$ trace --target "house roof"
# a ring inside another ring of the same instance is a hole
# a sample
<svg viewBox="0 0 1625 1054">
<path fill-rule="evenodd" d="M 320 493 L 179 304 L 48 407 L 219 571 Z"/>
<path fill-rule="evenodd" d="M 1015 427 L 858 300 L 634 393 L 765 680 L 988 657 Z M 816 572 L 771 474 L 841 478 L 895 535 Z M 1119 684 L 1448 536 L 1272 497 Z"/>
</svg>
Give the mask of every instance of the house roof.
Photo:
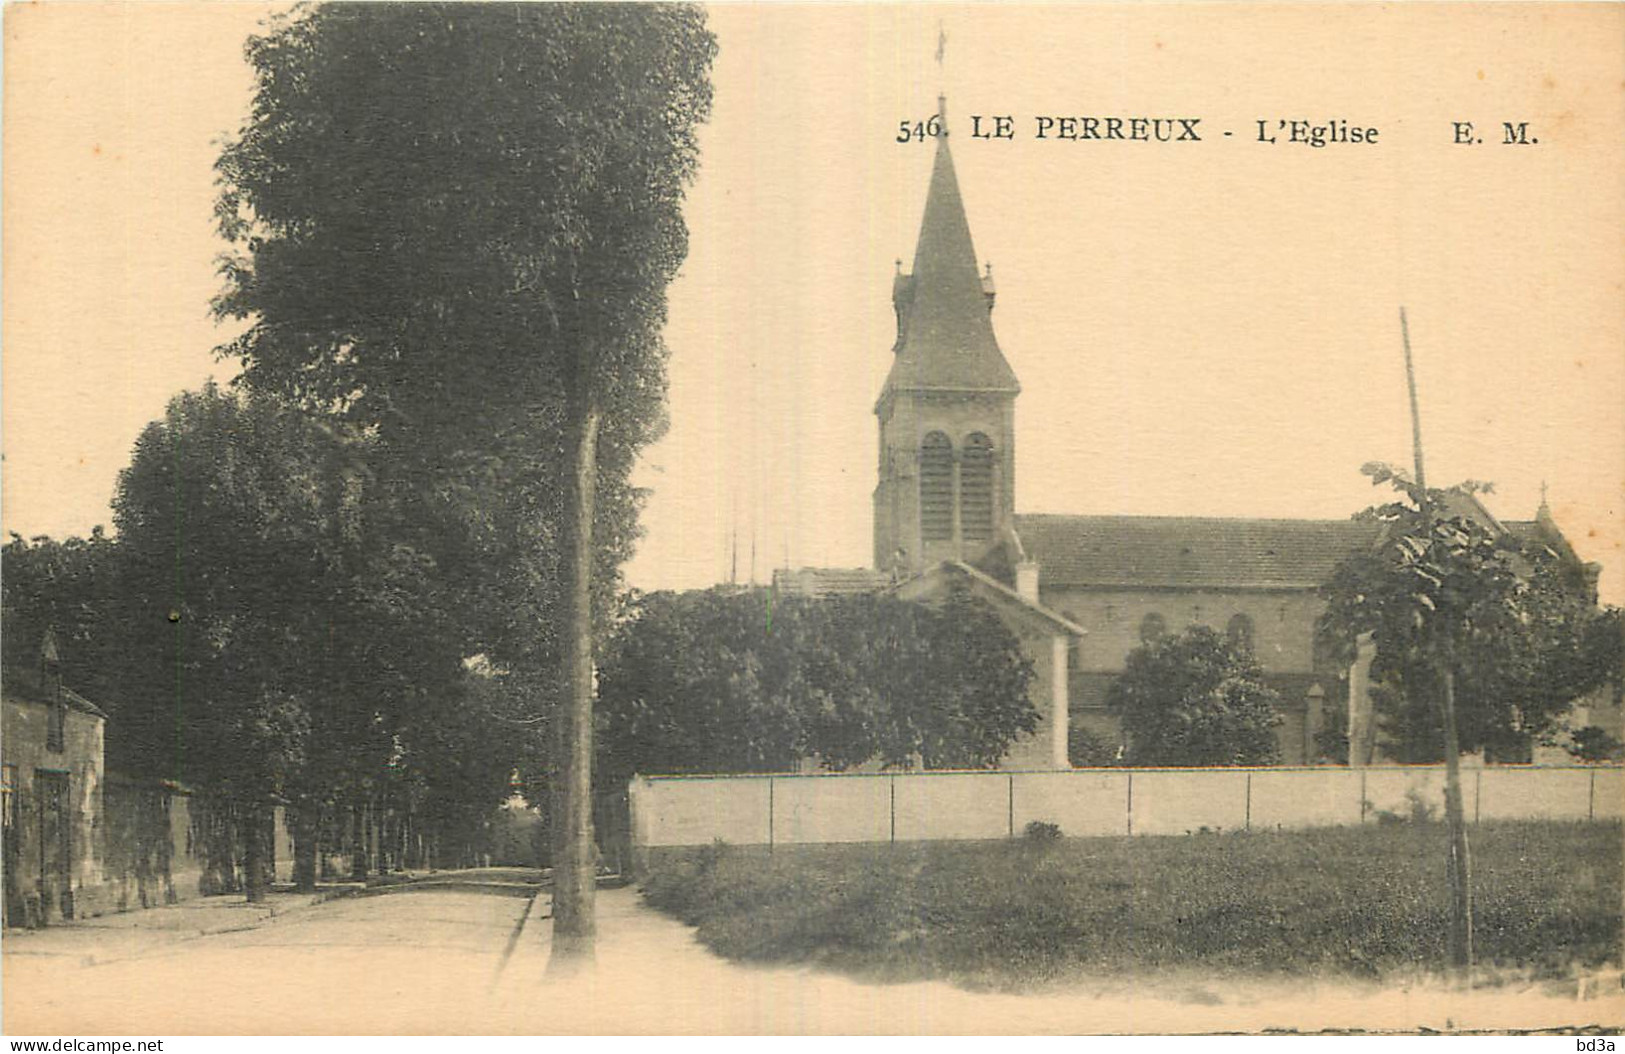
<svg viewBox="0 0 1625 1054">
<path fill-rule="evenodd" d="M 946 135 L 939 137 L 911 275 L 899 275 L 893 286 L 900 330 L 893 364 L 881 396 L 897 390 L 993 391 L 1013 394 L 1021 390 L 1014 373 L 999 348 L 991 325 L 989 292 L 980 273 Z"/>
<path fill-rule="evenodd" d="M 1321 586 L 1344 557 L 1375 542 L 1381 529 L 1379 524 L 1346 520 L 1235 519 L 1183 517 L 1017 515 L 1015 528 L 1027 555 L 1038 563 L 1043 586 L 1116 586 L 1128 588 L 1297 589 Z"/>
<path fill-rule="evenodd" d="M 1026 597 L 979 569 L 961 561 L 943 561 L 898 584 L 894 590 L 906 599 L 917 599 L 919 594 L 929 589 L 932 580 L 952 575 L 963 577 L 986 596 L 1001 603 L 1015 608 L 1055 629 L 1076 637 L 1087 637 L 1088 631 L 1062 615 Z"/>
<path fill-rule="evenodd" d="M 818 598 L 859 594 L 879 591 L 892 583 L 891 575 L 867 568 L 808 568 L 778 569 L 773 572 L 772 585 L 782 595 L 794 595 Z"/>
<path fill-rule="evenodd" d="M 0 694 L 7 698 L 39 705 L 49 705 L 49 699 L 36 674 L 15 669 L 7 668 L 0 672 Z M 69 707 L 106 720 L 107 714 L 94 704 L 63 685 L 60 697 Z"/>
</svg>

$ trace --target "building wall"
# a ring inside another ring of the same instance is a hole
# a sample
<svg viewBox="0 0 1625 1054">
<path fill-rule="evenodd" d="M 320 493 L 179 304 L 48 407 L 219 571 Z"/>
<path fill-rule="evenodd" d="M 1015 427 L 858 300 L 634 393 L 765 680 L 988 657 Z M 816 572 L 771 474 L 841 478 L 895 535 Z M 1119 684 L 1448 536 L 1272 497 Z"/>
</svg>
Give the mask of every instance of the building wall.
<svg viewBox="0 0 1625 1054">
<path fill-rule="evenodd" d="M 110 777 L 103 771 L 104 719 L 70 707 L 65 716 L 63 752 L 46 749 L 47 705 L 6 697 L 0 724 L 5 772 L 6 851 L 4 921 L 7 926 L 39 925 L 161 905 L 238 888 L 243 847 L 227 803 L 159 781 Z M 63 885 L 42 859 L 43 776 L 59 772 L 67 777 L 70 872 L 65 899 Z M 270 817 L 268 846 L 277 879 L 291 879 L 292 846 L 281 807 Z"/>
<path fill-rule="evenodd" d="M 32 897 L 43 922 L 63 918 L 64 908 L 75 915 L 81 912 L 79 891 L 99 884 L 103 785 L 104 719 L 69 706 L 64 719 L 64 749 L 58 753 L 47 748 L 48 705 L 7 695 L 0 706 L 0 760 L 5 766 L 8 838 L 16 872 L 7 874 L 7 924 L 25 922 L 10 915 Z M 49 855 L 42 843 L 42 774 L 64 773 L 67 783 L 67 823 L 70 866 L 65 899 L 59 878 L 44 873 L 42 855 Z"/>
<path fill-rule="evenodd" d="M 163 783 L 116 778 L 109 779 L 104 797 L 106 808 L 106 848 L 102 902 L 109 912 L 152 907 L 200 896 L 204 891 L 207 866 L 202 835 L 195 827 L 196 813 L 191 793 Z"/>
<path fill-rule="evenodd" d="M 734 845 L 775 845 L 1015 838 L 1032 822 L 1056 824 L 1067 836 L 1182 835 L 1243 830 L 1281 830 L 1407 821 L 1418 806 L 1442 815 L 1443 766 L 1328 768 L 1105 769 L 1050 772 L 704 777 L 662 777 L 632 780 L 630 791 L 633 851 L 708 845 L 719 839 Z M 1463 774 L 1464 811 L 1470 823 L 1520 819 L 1618 822 L 1625 806 L 1625 770 L 1617 766 L 1477 769 Z"/>
<path fill-rule="evenodd" d="M 98 835 L 98 866 L 93 874 L 86 874 L 76 894 L 77 914 L 82 917 L 155 907 L 205 896 L 240 892 L 243 884 L 244 833 L 230 803 L 212 794 L 192 791 L 169 782 L 113 775 L 106 779 L 102 799 L 103 810 L 95 825 Z M 293 848 L 284 808 L 277 805 L 266 813 L 265 845 L 269 880 L 292 881 Z"/>
<path fill-rule="evenodd" d="M 1223 633 L 1233 615 L 1246 614 L 1254 623 L 1254 652 L 1266 673 L 1306 673 L 1314 671 L 1314 627 L 1326 603 L 1313 591 L 1227 591 L 1107 589 L 1045 586 L 1040 568 L 1040 599 L 1047 608 L 1063 614 L 1090 632 L 1078 654 L 1081 672 L 1121 672 L 1128 653 L 1140 645 L 1141 621 L 1152 612 L 1163 615 L 1169 633 L 1176 633 L 1193 624 L 1205 624 Z"/>
<path fill-rule="evenodd" d="M 1176 633 L 1193 624 L 1204 624 L 1224 633 L 1232 617 L 1245 614 L 1253 621 L 1254 651 L 1266 676 L 1282 694 L 1282 722 L 1276 733 L 1282 764 L 1304 764 L 1314 760 L 1313 737 L 1324 725 L 1325 716 L 1311 714 L 1306 695 L 1310 683 L 1318 681 L 1330 700 L 1342 698 L 1339 673 L 1315 669 L 1314 627 L 1325 603 L 1314 591 L 1133 590 L 1129 589 L 1045 587 L 1040 568 L 1040 596 L 1045 606 L 1064 615 L 1089 632 L 1074 651 L 1070 677 L 1071 724 L 1104 744 L 1121 743 L 1121 724 L 1105 710 L 1106 690 L 1124 668 L 1128 654 L 1141 645 L 1141 623 L 1149 613 L 1161 614 L 1169 633 Z"/>
<path fill-rule="evenodd" d="M 1034 733 L 1018 737 L 1000 764 L 1000 769 L 1013 770 L 1051 769 L 1066 766 L 1066 745 L 1069 710 L 1066 700 L 1067 640 L 1064 636 L 1028 630 L 1024 632 L 1013 625 L 1011 630 L 1016 633 L 1024 654 L 1033 663 L 1034 675 L 1029 688 L 1029 699 L 1038 714 L 1038 723 Z M 1059 717 L 1057 713 L 1057 698 L 1060 702 Z"/>
</svg>

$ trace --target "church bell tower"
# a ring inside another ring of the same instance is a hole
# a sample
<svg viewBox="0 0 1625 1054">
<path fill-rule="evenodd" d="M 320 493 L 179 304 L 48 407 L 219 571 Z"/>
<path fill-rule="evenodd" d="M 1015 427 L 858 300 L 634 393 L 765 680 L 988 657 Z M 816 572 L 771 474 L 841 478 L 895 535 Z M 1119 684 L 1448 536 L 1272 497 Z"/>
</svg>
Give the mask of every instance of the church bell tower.
<svg viewBox="0 0 1625 1054">
<path fill-rule="evenodd" d="M 944 112 L 911 274 L 897 273 L 892 287 L 897 326 L 893 363 L 875 407 L 879 428 L 879 479 L 874 495 L 874 555 L 876 570 L 909 574 L 946 559 L 975 561 L 997 543 L 1013 516 L 1013 404 L 1020 387 L 995 338 L 991 322 L 994 297 L 991 269 L 980 271 L 954 169 Z"/>
</svg>

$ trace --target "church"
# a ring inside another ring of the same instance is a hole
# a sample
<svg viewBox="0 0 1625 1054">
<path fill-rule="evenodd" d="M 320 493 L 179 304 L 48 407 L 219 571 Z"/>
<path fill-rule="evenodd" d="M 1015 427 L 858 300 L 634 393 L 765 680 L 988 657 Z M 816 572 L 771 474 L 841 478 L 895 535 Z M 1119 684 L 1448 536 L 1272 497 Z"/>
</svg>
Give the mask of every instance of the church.
<svg viewBox="0 0 1625 1054">
<path fill-rule="evenodd" d="M 817 596 L 892 588 L 903 598 L 930 601 L 958 584 L 990 603 L 1019 639 L 1035 671 L 1030 697 L 1041 718 L 1038 731 L 1013 745 L 1002 765 L 1014 769 L 1066 768 L 1111 758 L 1122 744 L 1121 729 L 1105 707 L 1108 688 L 1135 647 L 1193 624 L 1206 624 L 1251 648 L 1280 699 L 1279 760 L 1289 765 L 1320 761 L 1315 738 L 1342 709 L 1357 735 L 1372 728 L 1359 667 L 1338 669 L 1316 650 L 1314 630 L 1324 603 L 1318 593 L 1341 559 L 1376 542 L 1378 526 L 1358 521 L 1082 515 L 1020 515 L 1015 509 L 1015 408 L 1022 387 L 996 339 L 992 318 L 996 295 L 990 267 L 979 266 L 945 134 L 939 137 L 911 272 L 894 276 L 892 293 L 897 329 L 892 365 L 875 405 L 879 435 L 878 477 L 873 496 L 873 569 L 789 569 L 774 574 L 780 592 Z M 1475 500 L 1470 513 L 1508 532 L 1535 532 L 1573 557 L 1544 503 L 1533 522 L 1499 522 Z"/>
</svg>

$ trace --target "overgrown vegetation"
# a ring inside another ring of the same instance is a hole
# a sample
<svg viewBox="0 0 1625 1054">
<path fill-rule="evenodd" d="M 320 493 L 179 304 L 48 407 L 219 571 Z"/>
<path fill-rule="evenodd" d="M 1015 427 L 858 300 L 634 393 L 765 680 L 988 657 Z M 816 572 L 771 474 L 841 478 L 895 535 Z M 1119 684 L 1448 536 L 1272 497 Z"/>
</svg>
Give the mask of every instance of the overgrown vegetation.
<svg viewBox="0 0 1625 1054">
<path fill-rule="evenodd" d="M 813 963 L 876 980 L 944 979 L 968 985 L 1009 988 L 1075 977 L 1182 968 L 1272 975 L 1310 973 L 1392 979 L 1434 970 L 1443 959 L 1451 906 L 1440 859 L 1446 834 L 1441 824 L 1424 822 L 1286 833 L 812 847 L 774 853 L 723 847 L 657 862 L 644 888 L 649 902 L 697 927 L 700 941 L 727 958 L 768 963 Z M 1474 831 L 1478 962 L 1483 969 L 1546 977 L 1618 960 L 1621 935 L 1621 825 L 1521 822 L 1485 824 Z"/>
</svg>

